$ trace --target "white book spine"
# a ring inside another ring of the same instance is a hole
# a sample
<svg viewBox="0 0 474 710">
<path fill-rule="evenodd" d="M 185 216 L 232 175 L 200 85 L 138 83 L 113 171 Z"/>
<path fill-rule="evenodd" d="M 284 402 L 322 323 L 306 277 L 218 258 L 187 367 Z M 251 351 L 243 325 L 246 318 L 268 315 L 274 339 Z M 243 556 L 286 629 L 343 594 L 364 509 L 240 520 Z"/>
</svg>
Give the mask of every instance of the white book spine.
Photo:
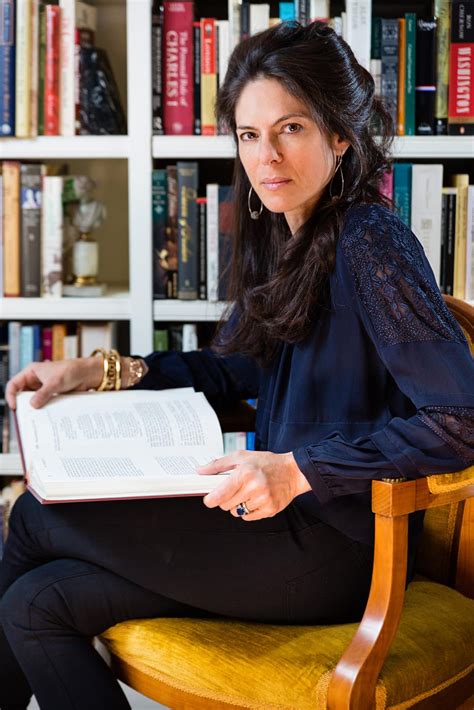
<svg viewBox="0 0 474 710">
<path fill-rule="evenodd" d="M 467 211 L 466 256 L 466 292 L 465 296 L 467 300 L 474 301 L 474 185 L 470 185 L 468 188 Z"/>
<path fill-rule="evenodd" d="M 31 21 L 32 15 L 31 0 L 22 0 L 16 4 L 16 50 L 15 101 L 15 136 L 24 138 L 29 137 L 30 123 L 30 98 L 31 74 L 30 70 L 31 52 Z"/>
<path fill-rule="evenodd" d="M 78 335 L 66 335 L 64 338 L 64 359 L 74 359 L 78 357 Z"/>
<path fill-rule="evenodd" d="M 220 20 L 216 23 L 218 24 L 219 48 L 219 55 L 218 59 L 219 65 L 218 67 L 219 71 L 219 86 L 222 86 L 224 80 L 228 65 L 230 54 L 230 47 L 229 24 L 229 20 Z"/>
<path fill-rule="evenodd" d="M 345 38 L 352 49 L 358 62 L 368 71 L 370 67 L 371 32 L 371 0 L 346 0 L 346 21 Z"/>
<path fill-rule="evenodd" d="M 62 260 L 63 238 L 63 214 L 62 199 L 63 179 L 58 176 L 44 176 L 43 181 L 41 223 L 41 270 L 42 296 L 49 297 L 62 297 Z"/>
<path fill-rule="evenodd" d="M 441 229 L 443 164 L 413 164 L 412 175 L 411 228 L 420 241 L 423 247 L 436 279 L 438 286 L 440 285 L 441 261 Z"/>
<path fill-rule="evenodd" d="M 194 351 L 198 349 L 197 327 L 193 322 L 192 324 L 184 323 L 182 329 L 182 351 L 187 352 Z"/>
<path fill-rule="evenodd" d="M 381 96 L 381 59 L 370 59 L 370 72 L 374 80 L 375 88 L 375 95 L 379 97 Z"/>
<path fill-rule="evenodd" d="M 311 21 L 318 19 L 327 19 L 330 17 L 330 13 L 329 0 L 311 0 L 310 5 L 310 17 Z"/>
<path fill-rule="evenodd" d="M 242 450 L 246 450 L 247 446 L 247 439 L 246 432 L 236 432 L 236 450 L 238 451 Z"/>
<path fill-rule="evenodd" d="M 80 357 L 88 357 L 94 349 L 101 347 L 108 350 L 116 347 L 116 323 L 110 322 L 102 323 L 81 323 L 79 329 L 79 345 Z"/>
<path fill-rule="evenodd" d="M 39 70 L 39 0 L 32 0 L 31 30 L 31 68 L 30 91 L 30 136 L 35 137 L 38 135 L 38 92 Z"/>
<path fill-rule="evenodd" d="M 250 6 L 250 36 L 269 28 L 270 14 L 270 8 L 269 4 L 256 4 L 252 3 Z"/>
<path fill-rule="evenodd" d="M 231 453 L 236 452 L 236 436 L 234 432 L 227 432 L 223 434 L 224 455 Z"/>
<path fill-rule="evenodd" d="M 228 10 L 229 32 L 230 50 L 232 51 L 240 41 L 240 24 L 241 4 L 241 0 L 228 0 Z"/>
<path fill-rule="evenodd" d="M 219 207 L 218 200 L 218 184 L 213 183 L 206 186 L 207 208 L 206 206 L 207 216 L 207 277 L 208 299 L 211 302 L 218 302 L 218 239 L 219 235 L 218 212 Z"/>
<path fill-rule="evenodd" d="M 75 0 L 60 0 L 60 6 L 61 10 L 60 15 L 60 134 L 63 136 L 75 136 L 75 130 L 75 14 Z"/>
<path fill-rule="evenodd" d="M 342 17 L 340 16 L 334 16 L 334 17 L 330 19 L 329 26 L 333 28 L 336 33 L 340 36 L 343 36 L 343 28 Z"/>
</svg>

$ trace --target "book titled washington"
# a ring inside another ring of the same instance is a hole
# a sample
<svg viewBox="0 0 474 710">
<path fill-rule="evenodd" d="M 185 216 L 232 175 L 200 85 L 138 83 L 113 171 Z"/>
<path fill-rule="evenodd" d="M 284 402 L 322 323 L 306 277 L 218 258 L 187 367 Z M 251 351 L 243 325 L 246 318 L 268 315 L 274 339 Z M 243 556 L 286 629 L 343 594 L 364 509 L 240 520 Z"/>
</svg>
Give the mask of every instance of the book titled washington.
<svg viewBox="0 0 474 710">
<path fill-rule="evenodd" d="M 113 392 L 82 392 L 56 396 L 39 410 L 29 404 L 35 392 L 23 392 L 18 395 L 15 420 L 22 463 L 28 489 L 43 504 L 69 502 L 204 495 L 220 484 L 228 472 L 217 475 L 199 475 L 195 468 L 223 455 L 223 438 L 217 415 L 202 393 L 189 387 L 165 390 L 129 390 Z"/>
</svg>

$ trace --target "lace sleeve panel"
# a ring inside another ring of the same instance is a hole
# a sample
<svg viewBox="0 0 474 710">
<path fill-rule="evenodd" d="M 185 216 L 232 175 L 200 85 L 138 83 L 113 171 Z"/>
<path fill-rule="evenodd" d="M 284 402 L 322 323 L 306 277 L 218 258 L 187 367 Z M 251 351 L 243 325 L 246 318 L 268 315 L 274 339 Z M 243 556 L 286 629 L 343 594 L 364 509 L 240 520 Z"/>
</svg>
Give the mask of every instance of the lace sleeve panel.
<svg viewBox="0 0 474 710">
<path fill-rule="evenodd" d="M 445 340 L 465 343 L 463 332 L 446 306 L 428 264 L 422 254 L 421 246 L 413 233 L 398 217 L 387 209 L 378 205 L 362 205 L 351 212 L 341 237 L 341 248 L 353 277 L 357 294 L 364 307 L 376 336 L 382 346 L 419 341 Z"/>
<path fill-rule="evenodd" d="M 431 429 L 451 447 L 462 460 L 466 462 L 466 467 L 474 462 L 474 408 L 441 406 L 428 406 L 421 409 L 418 414 L 423 423 Z"/>
</svg>

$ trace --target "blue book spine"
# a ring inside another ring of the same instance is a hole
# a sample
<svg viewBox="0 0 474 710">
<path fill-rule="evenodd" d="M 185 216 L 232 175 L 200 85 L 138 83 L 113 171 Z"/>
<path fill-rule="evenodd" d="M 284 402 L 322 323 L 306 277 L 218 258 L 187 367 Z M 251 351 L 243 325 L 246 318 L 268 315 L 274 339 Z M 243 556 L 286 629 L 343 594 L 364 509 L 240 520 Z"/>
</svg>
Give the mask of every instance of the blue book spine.
<svg viewBox="0 0 474 710">
<path fill-rule="evenodd" d="M 32 326 L 33 330 L 33 343 L 34 361 L 38 362 L 42 360 L 42 338 L 41 327 L 38 323 Z"/>
<path fill-rule="evenodd" d="M 0 136 L 13 136 L 15 133 L 15 5 L 14 0 L 0 0 Z"/>
<path fill-rule="evenodd" d="M 382 25 L 381 69 L 381 95 L 386 108 L 392 117 L 394 130 L 397 124 L 397 103 L 398 81 L 398 20 L 382 18 Z"/>
<path fill-rule="evenodd" d="M 411 228 L 411 196 L 412 174 L 412 163 L 395 163 L 394 168 L 394 200 L 396 211 L 399 217 Z"/>
<path fill-rule="evenodd" d="M 279 16 L 282 21 L 295 21 L 295 7 L 294 2 L 279 2 Z"/>
<path fill-rule="evenodd" d="M 253 432 L 247 432 L 246 437 L 246 449 L 249 450 L 254 451 L 255 449 L 255 433 Z"/>
<path fill-rule="evenodd" d="M 34 361 L 34 345 L 33 326 L 27 325 L 22 325 L 20 332 L 20 369 L 22 369 Z"/>
</svg>

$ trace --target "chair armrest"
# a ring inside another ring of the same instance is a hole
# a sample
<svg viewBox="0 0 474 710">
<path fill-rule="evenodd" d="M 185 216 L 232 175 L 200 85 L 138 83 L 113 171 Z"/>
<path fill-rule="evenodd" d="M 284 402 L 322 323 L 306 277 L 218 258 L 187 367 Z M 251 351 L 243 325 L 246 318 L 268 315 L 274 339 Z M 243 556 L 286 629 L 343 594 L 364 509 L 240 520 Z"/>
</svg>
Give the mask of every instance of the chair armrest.
<svg viewBox="0 0 474 710">
<path fill-rule="evenodd" d="M 390 481 L 372 481 L 372 508 L 375 515 L 375 541 L 373 575 L 369 597 L 364 615 L 354 637 L 336 667 L 330 682 L 328 692 L 328 708 L 335 710 L 352 710 L 375 706 L 375 688 L 379 674 L 397 631 L 402 611 L 405 593 L 408 540 L 408 514 L 414 511 L 465 500 L 474 496 L 474 466 L 460 473 L 444 474 L 436 490 L 441 491 L 444 485 L 446 492 L 431 492 L 428 479 Z M 466 545 L 473 534 L 473 506 L 470 506 L 469 532 Z"/>
</svg>

